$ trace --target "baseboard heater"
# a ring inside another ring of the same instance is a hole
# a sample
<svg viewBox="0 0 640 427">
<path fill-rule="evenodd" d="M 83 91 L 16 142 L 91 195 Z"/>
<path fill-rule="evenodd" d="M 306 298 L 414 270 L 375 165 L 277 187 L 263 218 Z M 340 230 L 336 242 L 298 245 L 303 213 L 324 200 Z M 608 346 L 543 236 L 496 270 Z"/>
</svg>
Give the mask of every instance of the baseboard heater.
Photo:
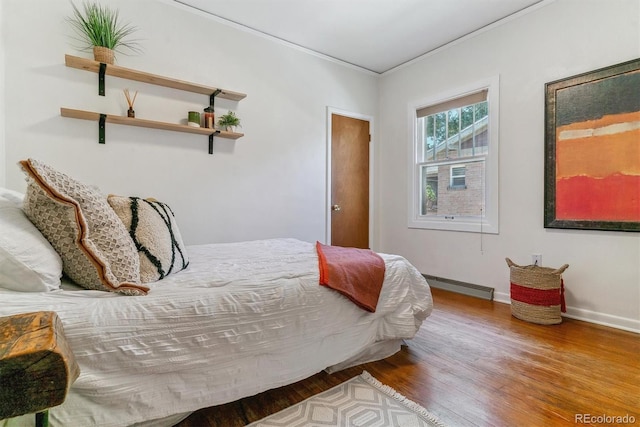
<svg viewBox="0 0 640 427">
<path fill-rule="evenodd" d="M 493 300 L 494 288 L 479 285 L 455 280 L 430 275 L 424 274 L 423 275 L 431 287 L 468 295 L 488 300 Z"/>
</svg>

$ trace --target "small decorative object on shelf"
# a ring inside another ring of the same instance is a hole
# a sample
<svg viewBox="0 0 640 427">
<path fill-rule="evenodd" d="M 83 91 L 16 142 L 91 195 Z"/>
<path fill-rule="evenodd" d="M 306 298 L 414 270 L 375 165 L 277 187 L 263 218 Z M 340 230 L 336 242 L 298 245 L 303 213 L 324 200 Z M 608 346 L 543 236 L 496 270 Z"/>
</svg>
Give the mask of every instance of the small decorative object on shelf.
<svg viewBox="0 0 640 427">
<path fill-rule="evenodd" d="M 229 112 L 221 116 L 218 122 L 219 126 L 228 131 L 233 132 L 236 126 L 240 126 L 240 120 L 233 111 L 229 111 Z"/>
<path fill-rule="evenodd" d="M 93 51 L 94 59 L 98 62 L 106 64 L 113 64 L 115 61 L 115 55 L 114 50 L 106 47 L 100 46 L 94 46 Z"/>
<path fill-rule="evenodd" d="M 188 114 L 188 122 L 187 124 L 192 127 L 200 127 L 200 113 L 196 111 L 189 111 Z"/>
<path fill-rule="evenodd" d="M 129 39 L 130 35 L 138 29 L 127 23 L 120 23 L 118 11 L 101 6 L 97 3 L 84 3 L 83 11 L 80 11 L 72 1 L 73 15 L 67 19 L 73 28 L 79 36 L 79 40 L 85 44 L 84 49 L 86 50 L 93 49 L 94 55 L 94 59 L 98 62 L 108 64 L 114 64 L 114 52 L 123 47 L 135 52 L 140 52 L 137 42 Z"/>
<path fill-rule="evenodd" d="M 204 127 L 213 129 L 215 126 L 215 117 L 214 110 L 215 109 L 210 106 L 209 106 L 204 109 Z"/>
<path fill-rule="evenodd" d="M 131 118 L 135 118 L 135 112 L 133 108 L 134 103 L 137 96 L 138 91 L 137 90 L 132 98 L 129 91 L 129 89 L 124 89 L 124 93 L 127 101 L 128 107 L 127 116 Z"/>
</svg>

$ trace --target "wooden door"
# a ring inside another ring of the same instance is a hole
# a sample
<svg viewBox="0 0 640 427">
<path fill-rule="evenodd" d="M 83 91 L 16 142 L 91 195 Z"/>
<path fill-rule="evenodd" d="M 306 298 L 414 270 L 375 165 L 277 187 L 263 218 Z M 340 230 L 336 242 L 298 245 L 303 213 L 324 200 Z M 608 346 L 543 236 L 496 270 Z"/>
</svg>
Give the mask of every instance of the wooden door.
<svg viewBox="0 0 640 427">
<path fill-rule="evenodd" d="M 369 152 L 370 134 L 368 121 L 332 114 L 331 123 L 331 245 L 365 248 L 369 248 Z"/>
</svg>

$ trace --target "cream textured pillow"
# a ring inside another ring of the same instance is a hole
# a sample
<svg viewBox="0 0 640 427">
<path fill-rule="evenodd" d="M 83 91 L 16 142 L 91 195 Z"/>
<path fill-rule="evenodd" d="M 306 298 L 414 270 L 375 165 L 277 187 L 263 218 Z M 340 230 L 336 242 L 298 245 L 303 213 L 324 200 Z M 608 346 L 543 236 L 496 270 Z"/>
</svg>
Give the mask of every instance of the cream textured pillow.
<svg viewBox="0 0 640 427">
<path fill-rule="evenodd" d="M 143 199 L 136 197 L 126 197 L 109 195 L 108 202 L 127 228 L 137 248 L 140 259 L 140 271 L 141 281 L 145 283 L 160 280 L 168 275 L 182 270 L 188 266 L 188 257 L 172 210 L 165 204 L 152 199 Z"/>
<path fill-rule="evenodd" d="M 102 194 L 41 162 L 32 159 L 19 162 L 28 177 L 29 182 L 23 208 L 29 218 L 56 250 L 63 260 L 63 271 L 77 284 L 88 289 L 109 291 L 132 295 L 145 295 L 150 288 L 140 285 L 139 262 L 135 246 L 123 225 Z"/>
</svg>

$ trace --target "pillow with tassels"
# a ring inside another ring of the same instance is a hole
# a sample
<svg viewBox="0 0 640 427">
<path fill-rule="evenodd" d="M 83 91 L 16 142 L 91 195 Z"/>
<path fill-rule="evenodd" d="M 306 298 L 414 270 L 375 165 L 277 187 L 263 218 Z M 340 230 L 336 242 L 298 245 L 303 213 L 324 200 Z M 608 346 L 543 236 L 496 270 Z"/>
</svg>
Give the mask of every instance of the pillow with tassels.
<svg viewBox="0 0 640 427">
<path fill-rule="evenodd" d="M 147 199 L 109 195 L 107 201 L 124 224 L 136 246 L 140 262 L 140 270 L 141 282 L 146 283 L 161 280 L 170 274 L 178 272 L 186 268 L 189 262 L 184 243 L 178 228 L 174 213 L 168 205 L 151 198 Z"/>
<path fill-rule="evenodd" d="M 78 181 L 42 162 L 32 159 L 20 161 L 21 167 L 27 176 L 28 186 L 24 201 L 23 209 L 26 215 L 51 244 L 62 259 L 64 273 L 80 286 L 89 289 L 114 292 L 130 295 L 145 295 L 150 288 L 140 285 L 140 268 L 135 246 L 123 224 L 107 202 L 107 198 L 95 189 Z"/>
</svg>

